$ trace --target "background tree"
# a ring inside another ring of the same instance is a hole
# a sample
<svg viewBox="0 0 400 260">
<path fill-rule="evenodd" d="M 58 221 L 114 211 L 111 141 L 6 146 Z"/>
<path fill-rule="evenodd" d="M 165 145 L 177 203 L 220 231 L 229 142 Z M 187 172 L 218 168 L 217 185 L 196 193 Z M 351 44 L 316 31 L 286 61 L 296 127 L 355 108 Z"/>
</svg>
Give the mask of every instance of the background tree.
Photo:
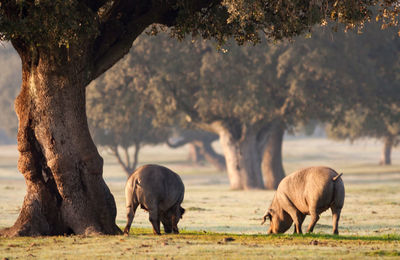
<svg viewBox="0 0 400 260">
<path fill-rule="evenodd" d="M 394 34 L 394 30 L 381 30 L 377 24 L 368 24 L 361 35 L 337 33 L 335 37 L 337 40 L 328 48 L 332 48 L 330 52 L 326 57 L 331 57 L 338 54 L 334 50 L 339 49 L 343 50 L 343 54 L 339 63 L 326 62 L 323 66 L 331 68 L 333 73 L 337 73 L 340 67 L 346 67 L 339 72 L 344 84 L 356 93 L 353 97 L 351 105 L 345 105 L 337 106 L 337 110 L 333 115 L 327 126 L 328 137 L 341 140 L 348 139 L 352 141 L 360 138 L 367 137 L 382 139 L 384 144 L 381 157 L 380 164 L 391 164 L 390 156 L 392 147 L 397 144 L 400 133 L 400 107 L 400 86 L 399 82 L 400 74 L 400 38 Z"/>
<path fill-rule="evenodd" d="M 150 104 L 145 102 L 141 90 L 146 86 L 139 82 L 140 78 L 129 78 L 129 74 L 134 68 L 130 68 L 128 59 L 123 59 L 107 73 L 103 75 L 91 84 L 88 88 L 87 101 L 88 119 L 89 125 L 93 139 L 97 145 L 107 147 L 116 158 L 128 177 L 130 176 L 137 167 L 140 148 L 145 145 L 153 145 L 165 142 L 167 140 L 170 130 L 165 127 L 155 127 L 152 122 L 152 114 Z M 143 70 L 137 73 L 142 74 Z"/>
<path fill-rule="evenodd" d="M 174 27 L 174 35 L 181 37 L 189 33 L 216 38 L 222 43 L 226 37 L 234 36 L 239 42 L 259 40 L 258 33 L 261 29 L 270 38 L 281 38 L 299 34 L 327 17 L 351 25 L 360 20 L 369 18 L 371 1 L 316 1 L 252 1 L 248 0 L 216 1 L 127 1 L 88 0 L 80 1 L 46 0 L 38 1 L 28 0 L 16 1 L 0 0 L 0 40 L 10 40 L 22 60 L 22 87 L 14 105 L 19 120 L 18 133 L 18 148 L 20 155 L 18 166 L 26 181 L 27 191 L 19 216 L 13 227 L 3 230 L 0 234 L 12 236 L 23 235 L 92 234 L 115 234 L 121 232 L 115 223 L 116 209 L 114 199 L 102 177 L 103 161 L 92 140 L 88 128 L 85 107 L 85 87 L 119 60 L 128 52 L 134 40 L 148 27 L 156 23 Z"/>
<path fill-rule="evenodd" d="M 338 140 L 344 140 L 348 139 L 352 141 L 362 138 L 369 137 L 379 138 L 383 140 L 383 147 L 381 157 L 379 163 L 383 165 L 391 165 L 391 149 L 399 143 L 400 127 L 398 119 L 394 122 L 391 122 L 390 115 L 381 112 L 375 113 L 368 108 L 359 107 L 352 110 L 345 111 L 340 122 L 333 124 L 328 124 L 327 129 L 328 137 Z M 398 114 L 400 113 L 399 107 L 392 106 L 391 112 Z"/>
<path fill-rule="evenodd" d="M 145 94 L 144 90 L 151 76 L 153 64 L 141 62 L 144 58 L 134 59 L 131 55 L 127 56 L 91 84 L 88 90 L 87 106 L 89 126 L 95 143 L 109 148 L 128 176 L 133 172 L 137 165 L 140 146 L 151 144 L 157 144 L 165 142 L 172 148 L 180 147 L 186 144 L 190 145 L 190 157 L 197 163 L 201 160 L 207 160 L 221 170 L 225 168 L 224 158 L 216 153 L 210 144 L 219 137 L 210 133 L 180 128 L 175 128 L 174 135 L 180 140 L 170 141 L 171 129 L 175 124 L 172 119 L 169 124 L 160 125 L 153 122 L 154 112 L 152 97 Z M 158 45 L 157 38 L 152 44 Z M 180 127 L 188 127 L 184 123 Z M 131 146 L 133 150 L 130 155 Z"/>
<path fill-rule="evenodd" d="M 216 52 L 211 42 L 201 42 L 178 44 L 164 35 L 158 35 L 157 41 L 147 36 L 140 37 L 129 54 L 136 63 L 130 66 L 151 68 L 147 92 L 157 113 L 157 121 L 162 124 L 175 117 L 185 117 L 188 123 L 198 128 L 214 132 L 219 135 L 224 150 L 231 187 L 237 189 L 264 188 L 263 179 L 267 188 L 275 188 L 285 175 L 282 164 L 282 138 L 285 130 L 309 119 L 326 117 L 329 110 L 335 106 L 340 98 L 349 94 L 339 87 L 337 79 L 327 76 L 326 72 L 316 61 L 321 54 L 307 45 L 317 45 L 313 40 L 297 39 L 295 44 L 283 43 L 277 45 L 265 44 L 260 47 L 240 47 L 232 43 L 221 52 Z"/>
</svg>

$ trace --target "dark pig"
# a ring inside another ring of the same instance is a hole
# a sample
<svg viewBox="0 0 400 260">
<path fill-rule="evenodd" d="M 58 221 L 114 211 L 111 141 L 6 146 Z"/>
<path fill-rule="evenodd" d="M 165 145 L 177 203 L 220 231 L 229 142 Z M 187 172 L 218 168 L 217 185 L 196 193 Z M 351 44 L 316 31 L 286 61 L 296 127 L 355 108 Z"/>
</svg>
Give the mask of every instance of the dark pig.
<svg viewBox="0 0 400 260">
<path fill-rule="evenodd" d="M 149 212 L 149 220 L 153 227 L 153 233 L 160 235 L 160 221 L 163 223 L 165 233 L 179 233 L 177 225 L 185 211 L 181 206 L 184 196 L 185 189 L 182 180 L 176 173 L 165 167 L 157 165 L 144 165 L 136 170 L 129 178 L 126 184 L 125 191 L 127 215 L 127 224 L 124 230 L 124 234 L 128 234 L 137 208 L 139 206 Z"/>
<path fill-rule="evenodd" d="M 287 231 L 294 221 L 294 232 L 299 234 L 303 233 L 301 227 L 306 215 L 311 215 L 311 221 L 306 232 L 312 232 L 316 223 L 319 219 L 320 214 L 330 208 L 332 212 L 333 224 L 333 233 L 338 235 L 338 224 L 342 208 L 344 203 L 345 191 L 341 175 L 332 169 L 327 167 L 310 167 L 295 172 L 285 177 L 278 186 L 276 193 L 269 208 L 264 215 L 262 225 L 268 217 L 270 220 L 270 227 L 267 234 L 276 233 L 283 233 Z"/>
</svg>

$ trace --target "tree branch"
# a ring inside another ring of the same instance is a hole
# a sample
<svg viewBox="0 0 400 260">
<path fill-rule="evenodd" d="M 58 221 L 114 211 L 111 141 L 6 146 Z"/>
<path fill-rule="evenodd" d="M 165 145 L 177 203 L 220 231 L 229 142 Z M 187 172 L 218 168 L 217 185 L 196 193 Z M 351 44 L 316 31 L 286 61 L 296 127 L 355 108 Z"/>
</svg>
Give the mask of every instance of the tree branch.
<svg viewBox="0 0 400 260">
<path fill-rule="evenodd" d="M 139 142 L 135 142 L 135 146 L 134 144 L 135 149 L 134 154 L 132 168 L 132 174 L 133 172 L 136 168 L 138 163 L 138 159 L 140 148 L 140 144 Z"/>
<path fill-rule="evenodd" d="M 218 169 L 221 171 L 225 171 L 226 169 L 226 164 L 225 157 L 217 153 L 212 147 L 212 142 L 202 142 L 201 150 L 204 155 L 205 159 L 212 164 Z"/>
<path fill-rule="evenodd" d="M 126 147 L 123 147 L 124 152 L 127 164 L 127 167 L 129 171 L 130 173 L 132 170 L 130 159 L 129 151 L 127 150 L 130 148 Z"/>
<path fill-rule="evenodd" d="M 84 4 L 94 12 L 96 12 L 103 6 L 108 2 L 111 0 L 81 0 L 81 3 Z"/>
<path fill-rule="evenodd" d="M 191 140 L 187 138 L 182 138 L 184 139 L 177 141 L 179 142 L 174 143 L 170 142 L 170 139 L 167 139 L 166 144 L 169 146 L 167 147 L 173 148 L 177 148 L 187 144 L 188 143 L 192 142 L 194 140 Z"/>
<path fill-rule="evenodd" d="M 167 26 L 172 26 L 175 24 L 179 11 L 176 7 L 175 1 L 141 1 L 120 0 L 115 2 L 109 10 L 101 19 L 100 32 L 99 36 L 94 46 L 93 56 L 92 60 L 94 61 L 91 78 L 94 79 L 103 73 L 129 52 L 133 42 L 149 25 L 156 23 L 163 24 Z M 191 11 L 194 12 L 198 11 L 214 2 L 220 2 L 220 0 L 210 0 L 206 1 L 189 1 Z"/>
<path fill-rule="evenodd" d="M 110 146 L 111 151 L 112 151 L 117 159 L 118 163 L 122 166 L 128 177 L 130 176 L 130 172 L 127 166 L 123 161 L 119 153 L 118 148 L 117 146 Z"/>
<path fill-rule="evenodd" d="M 109 11 L 105 20 L 101 25 L 101 30 L 99 38 L 96 41 L 94 48 L 93 56 L 94 64 L 92 78 L 96 78 L 112 66 L 126 54 L 128 53 L 134 40 L 149 26 L 160 21 L 162 17 L 172 9 L 173 5 L 165 3 L 157 5 L 153 4 L 149 1 L 144 3 L 139 1 L 118 1 Z"/>
</svg>

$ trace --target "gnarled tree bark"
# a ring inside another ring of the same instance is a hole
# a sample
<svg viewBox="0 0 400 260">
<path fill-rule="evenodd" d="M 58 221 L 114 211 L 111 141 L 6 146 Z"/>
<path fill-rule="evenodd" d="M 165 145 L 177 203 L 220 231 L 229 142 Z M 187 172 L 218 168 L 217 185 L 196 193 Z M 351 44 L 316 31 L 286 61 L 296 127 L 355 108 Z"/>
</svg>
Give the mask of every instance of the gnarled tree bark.
<svg viewBox="0 0 400 260">
<path fill-rule="evenodd" d="M 255 132 L 247 130 L 241 131 L 238 135 L 238 130 L 233 126 L 229 127 L 226 123 L 214 122 L 213 127 L 220 137 L 220 141 L 224 152 L 230 185 L 232 189 L 263 189 L 264 187 L 261 171 L 261 159 L 260 154 L 257 148 L 257 136 Z"/>
<path fill-rule="evenodd" d="M 85 101 L 86 71 L 81 69 L 86 60 L 80 52 L 74 62 L 69 61 L 65 49 L 51 50 L 32 48 L 28 51 L 16 46 L 21 56 L 23 68 L 23 79 L 21 91 L 15 102 L 15 108 L 19 119 L 18 140 L 18 149 L 20 154 L 18 166 L 26 181 L 27 191 L 19 217 L 13 227 L 1 231 L 1 234 L 8 236 L 22 236 L 76 234 L 116 234 L 121 232 L 115 223 L 116 207 L 114 199 L 102 176 L 103 160 L 99 154 L 90 136 L 86 118 Z"/>
</svg>

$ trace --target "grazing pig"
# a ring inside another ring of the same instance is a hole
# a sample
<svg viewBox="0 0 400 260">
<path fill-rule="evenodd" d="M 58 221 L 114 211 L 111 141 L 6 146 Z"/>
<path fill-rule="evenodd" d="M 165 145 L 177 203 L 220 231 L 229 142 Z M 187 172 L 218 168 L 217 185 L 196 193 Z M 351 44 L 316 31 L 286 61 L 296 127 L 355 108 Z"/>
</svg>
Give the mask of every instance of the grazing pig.
<svg viewBox="0 0 400 260">
<path fill-rule="evenodd" d="M 299 234 L 303 233 L 301 227 L 306 215 L 311 215 L 311 221 L 306 232 L 312 232 L 316 223 L 319 219 L 320 214 L 331 207 L 333 222 L 333 233 L 338 235 L 338 223 L 342 207 L 344 203 L 345 191 L 343 182 L 338 173 L 332 169 L 327 167 L 309 167 L 295 172 L 285 177 L 278 186 L 276 193 L 269 208 L 264 215 L 262 224 L 266 221 L 267 217 L 270 219 L 270 227 L 267 234 L 276 233 L 285 233 L 294 221 L 294 232 Z"/>
<path fill-rule="evenodd" d="M 181 179 L 176 173 L 165 167 L 157 165 L 144 165 L 135 171 L 129 178 L 126 184 L 125 191 L 127 214 L 127 224 L 124 230 L 124 234 L 128 234 L 137 208 L 139 206 L 149 212 L 149 219 L 153 227 L 153 233 L 160 235 L 160 221 L 163 223 L 165 233 L 179 233 L 177 225 L 185 210 L 181 206 L 184 196 L 184 185 Z"/>
</svg>

